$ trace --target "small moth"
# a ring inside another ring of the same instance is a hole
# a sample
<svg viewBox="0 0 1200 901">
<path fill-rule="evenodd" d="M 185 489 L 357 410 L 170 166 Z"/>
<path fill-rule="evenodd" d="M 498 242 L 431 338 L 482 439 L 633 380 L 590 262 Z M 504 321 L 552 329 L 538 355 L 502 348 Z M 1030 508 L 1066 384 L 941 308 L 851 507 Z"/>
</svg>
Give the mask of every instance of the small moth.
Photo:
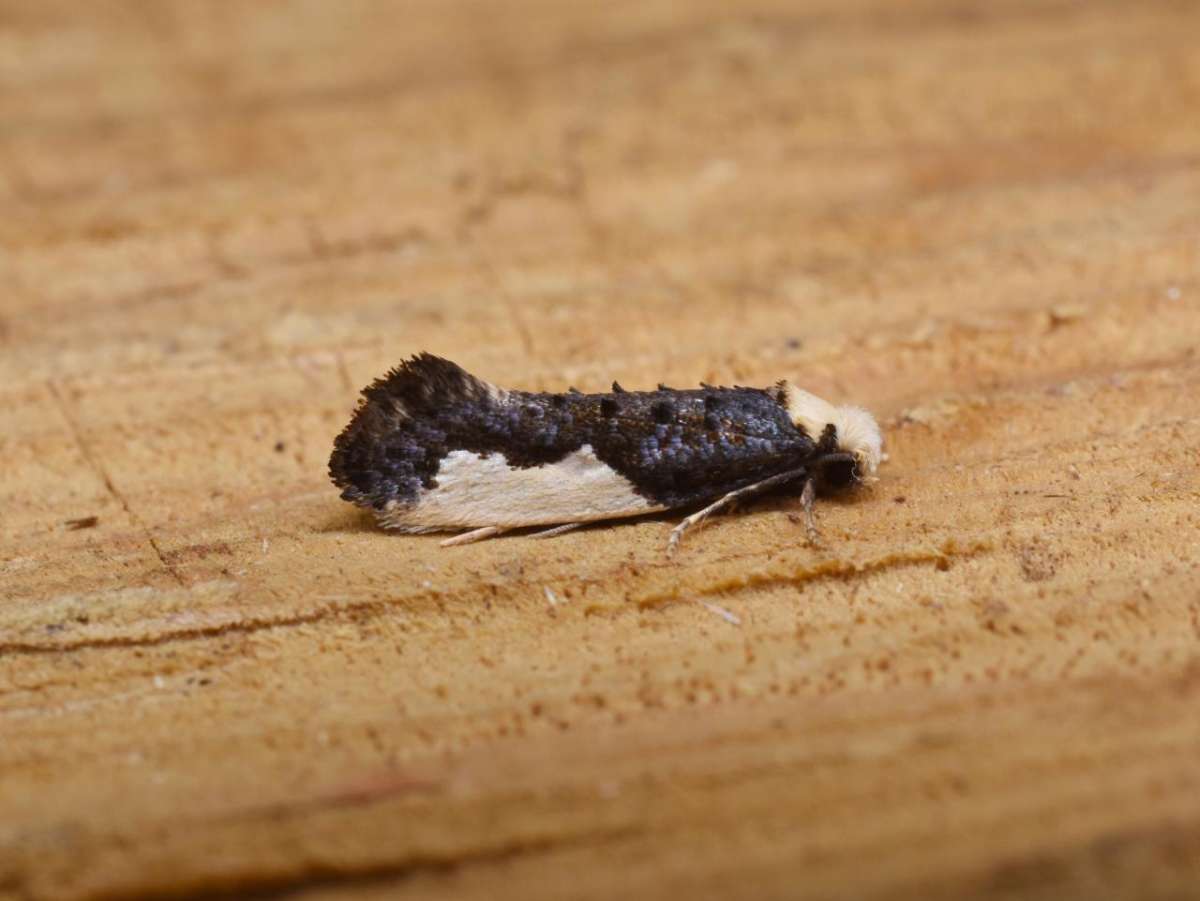
<svg viewBox="0 0 1200 901">
<path fill-rule="evenodd" d="M 500 389 L 447 360 L 422 352 L 368 386 L 351 421 L 336 439 L 328 470 L 343 499 L 372 510 L 381 526 L 406 532 L 460 531 L 446 545 L 478 540 L 515 528 L 543 526 L 542 538 L 588 523 L 679 509 L 696 509 L 673 529 L 667 549 L 673 552 L 685 532 L 716 512 L 750 496 L 783 491 L 798 492 L 811 539 L 816 535 L 812 509 L 816 493 L 849 490 L 874 473 L 881 460 L 881 433 L 872 415 L 861 408 L 835 405 L 782 381 L 767 389 L 706 386 L 686 390 L 626 391 L 614 382 L 610 393 L 542 393 Z"/>
</svg>

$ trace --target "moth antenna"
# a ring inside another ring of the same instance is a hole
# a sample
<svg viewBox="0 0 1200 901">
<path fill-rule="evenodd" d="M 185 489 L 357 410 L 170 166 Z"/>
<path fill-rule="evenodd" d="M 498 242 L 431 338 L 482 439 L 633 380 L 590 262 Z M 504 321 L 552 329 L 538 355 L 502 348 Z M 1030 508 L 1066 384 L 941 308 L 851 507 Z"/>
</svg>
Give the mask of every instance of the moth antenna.
<svg viewBox="0 0 1200 901">
<path fill-rule="evenodd" d="M 625 389 L 615 380 L 612 383 L 612 393 L 626 393 Z"/>
<path fill-rule="evenodd" d="M 657 387 L 659 391 L 671 391 L 675 389 L 672 389 L 663 383 L 659 382 Z"/>
<path fill-rule="evenodd" d="M 578 395 L 582 393 L 576 388 L 572 386 L 568 388 L 568 392 L 567 393 L 571 394 Z"/>
</svg>

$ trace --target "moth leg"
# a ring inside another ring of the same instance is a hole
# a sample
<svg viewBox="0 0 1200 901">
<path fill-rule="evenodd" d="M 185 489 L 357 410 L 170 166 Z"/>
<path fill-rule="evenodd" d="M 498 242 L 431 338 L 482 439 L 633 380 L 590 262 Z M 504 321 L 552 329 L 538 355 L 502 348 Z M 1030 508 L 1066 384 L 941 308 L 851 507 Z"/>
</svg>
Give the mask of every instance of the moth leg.
<svg viewBox="0 0 1200 901">
<path fill-rule="evenodd" d="M 580 522 L 574 522 L 556 526 L 530 534 L 528 537 L 539 539 L 551 538 L 563 534 L 578 528 L 584 524 Z"/>
<path fill-rule="evenodd" d="M 503 533 L 506 529 L 502 527 L 489 526 L 461 533 L 440 542 L 440 547 L 449 547 L 472 543 Z"/>
<path fill-rule="evenodd" d="M 667 551 L 668 556 L 673 555 L 676 551 L 683 535 L 689 529 L 695 527 L 702 523 L 708 516 L 734 501 L 729 494 L 717 501 L 683 519 L 671 532 L 668 540 Z"/>
<path fill-rule="evenodd" d="M 808 478 L 805 482 L 800 497 L 800 504 L 804 515 L 807 538 L 810 544 L 817 548 L 820 544 L 820 535 L 816 524 L 814 512 L 814 504 L 816 496 L 815 480 Z"/>
<path fill-rule="evenodd" d="M 807 470 L 800 469 L 779 474 L 728 493 L 709 505 L 685 518 L 672 530 L 668 542 L 667 552 L 670 556 L 676 551 L 683 536 L 687 531 L 700 525 L 712 514 L 732 505 L 744 497 L 762 493 L 787 482 L 808 476 Z"/>
</svg>

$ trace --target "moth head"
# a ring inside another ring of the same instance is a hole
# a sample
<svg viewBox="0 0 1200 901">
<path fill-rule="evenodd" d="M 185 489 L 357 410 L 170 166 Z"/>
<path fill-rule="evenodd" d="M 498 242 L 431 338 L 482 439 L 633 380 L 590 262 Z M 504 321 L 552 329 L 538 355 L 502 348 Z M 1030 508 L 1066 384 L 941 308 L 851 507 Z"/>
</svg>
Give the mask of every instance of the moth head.
<svg viewBox="0 0 1200 901">
<path fill-rule="evenodd" d="M 792 422 L 807 433 L 814 441 L 820 442 L 831 426 L 835 452 L 848 455 L 854 459 L 854 478 L 859 481 L 875 473 L 882 458 L 882 436 L 874 417 L 866 410 L 853 406 L 836 406 L 821 398 L 783 381 L 780 386 L 784 403 Z"/>
</svg>

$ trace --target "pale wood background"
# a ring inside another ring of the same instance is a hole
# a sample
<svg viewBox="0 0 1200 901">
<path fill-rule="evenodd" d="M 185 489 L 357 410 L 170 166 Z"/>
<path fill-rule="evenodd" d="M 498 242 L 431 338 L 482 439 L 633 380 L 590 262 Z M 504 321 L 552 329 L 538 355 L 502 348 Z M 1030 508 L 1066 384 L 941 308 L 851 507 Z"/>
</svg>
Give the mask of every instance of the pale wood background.
<svg viewBox="0 0 1200 901">
<path fill-rule="evenodd" d="M 1182 898 L 1200 892 L 1200 399 L 1200 6 L 1192 2 L 623 2 L 1 2 L 0 34 L 0 897 L 20 899 L 230 894 L 409 897 Z M 443 552 L 435 539 L 384 535 L 338 499 L 323 470 L 360 385 L 418 349 L 442 353 L 502 385 L 547 389 L 796 380 L 819 393 L 871 406 L 885 423 L 891 458 L 871 491 L 821 508 L 825 550 L 806 547 L 785 502 L 766 502 L 697 533 L 672 563 L 662 556 L 670 518 L 578 532 L 545 544 L 518 537 Z"/>
</svg>

